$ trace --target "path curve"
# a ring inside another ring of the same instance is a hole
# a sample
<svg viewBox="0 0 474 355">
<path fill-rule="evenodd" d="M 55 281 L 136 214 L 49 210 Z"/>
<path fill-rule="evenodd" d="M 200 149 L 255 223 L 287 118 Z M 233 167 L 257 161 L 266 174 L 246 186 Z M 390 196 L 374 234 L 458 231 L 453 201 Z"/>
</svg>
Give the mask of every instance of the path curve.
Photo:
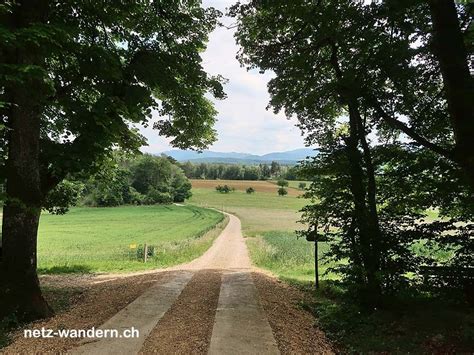
<svg viewBox="0 0 474 355">
<path fill-rule="evenodd" d="M 165 270 L 202 270 L 209 269 L 231 271 L 239 270 L 244 271 L 251 271 L 252 265 L 249 256 L 247 247 L 241 231 L 241 220 L 234 215 L 222 212 L 229 217 L 229 221 L 227 225 L 221 233 L 215 240 L 211 247 L 200 257 L 188 263 L 171 267 Z"/>
</svg>

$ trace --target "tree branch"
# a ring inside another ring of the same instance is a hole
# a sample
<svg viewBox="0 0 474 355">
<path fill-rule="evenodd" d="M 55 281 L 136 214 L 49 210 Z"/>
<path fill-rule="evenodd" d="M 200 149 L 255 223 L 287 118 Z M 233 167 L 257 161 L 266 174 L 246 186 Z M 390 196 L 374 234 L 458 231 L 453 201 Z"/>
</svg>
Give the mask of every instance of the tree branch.
<svg viewBox="0 0 474 355">
<path fill-rule="evenodd" d="M 420 135 L 412 128 L 408 126 L 402 122 L 398 120 L 384 110 L 378 101 L 378 100 L 372 97 L 368 99 L 369 103 L 379 116 L 391 126 L 401 131 L 418 143 L 426 148 L 431 150 L 454 162 L 454 157 L 453 152 L 427 140 L 427 139 Z"/>
</svg>

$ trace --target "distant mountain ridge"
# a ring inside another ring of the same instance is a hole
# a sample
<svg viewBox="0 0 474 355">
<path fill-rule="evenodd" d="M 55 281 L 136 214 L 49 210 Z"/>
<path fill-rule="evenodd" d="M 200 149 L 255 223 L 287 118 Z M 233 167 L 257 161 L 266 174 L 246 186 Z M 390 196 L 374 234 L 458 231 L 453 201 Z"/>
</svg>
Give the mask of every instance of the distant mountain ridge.
<svg viewBox="0 0 474 355">
<path fill-rule="evenodd" d="M 309 156 L 314 156 L 318 154 L 317 150 L 309 148 L 302 148 L 299 149 L 281 152 L 274 152 L 262 155 L 256 155 L 247 153 L 231 152 L 217 152 L 206 150 L 201 153 L 187 150 L 174 150 L 166 151 L 162 153 L 171 157 L 179 161 L 223 163 L 232 164 L 251 164 L 268 163 L 272 161 L 276 161 L 282 164 L 295 164 Z"/>
</svg>

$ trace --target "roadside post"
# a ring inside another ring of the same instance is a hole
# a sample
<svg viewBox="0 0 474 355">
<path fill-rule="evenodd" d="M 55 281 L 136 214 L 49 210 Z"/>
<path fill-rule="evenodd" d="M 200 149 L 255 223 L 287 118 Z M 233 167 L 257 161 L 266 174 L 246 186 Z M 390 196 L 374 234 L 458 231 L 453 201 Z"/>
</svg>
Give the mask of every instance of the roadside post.
<svg viewBox="0 0 474 355">
<path fill-rule="evenodd" d="M 145 242 L 144 247 L 144 263 L 146 263 L 147 262 L 148 248 L 147 244 Z"/>
<path fill-rule="evenodd" d="M 314 252 L 315 284 L 315 289 L 319 289 L 319 273 L 318 246 L 318 242 L 320 241 L 324 241 L 324 236 L 318 234 L 318 227 L 317 222 L 316 224 L 312 226 L 312 228 L 306 235 L 306 240 L 309 242 L 313 242 L 314 244 Z"/>
</svg>

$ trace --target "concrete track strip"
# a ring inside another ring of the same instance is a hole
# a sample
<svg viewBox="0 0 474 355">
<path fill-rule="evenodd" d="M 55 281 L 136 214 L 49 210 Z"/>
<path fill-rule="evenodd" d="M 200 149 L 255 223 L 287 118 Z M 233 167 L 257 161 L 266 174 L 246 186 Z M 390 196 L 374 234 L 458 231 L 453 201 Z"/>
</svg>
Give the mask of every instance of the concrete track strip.
<svg viewBox="0 0 474 355">
<path fill-rule="evenodd" d="M 222 282 L 215 321 L 210 345 L 209 354 L 213 355 L 248 354 L 280 354 L 270 326 L 265 313 L 258 300 L 258 295 L 250 273 L 248 272 L 229 272 L 222 275 Z"/>
<path fill-rule="evenodd" d="M 99 329 L 117 329 L 120 335 L 123 330 L 133 327 L 139 331 L 139 338 L 113 338 L 87 339 L 88 342 L 70 351 L 71 354 L 112 354 L 116 355 L 123 354 L 136 354 L 141 348 L 146 338 L 166 312 L 175 301 L 192 277 L 194 273 L 185 271 L 177 273 L 170 281 L 163 284 L 156 284 L 102 325 Z"/>
</svg>

